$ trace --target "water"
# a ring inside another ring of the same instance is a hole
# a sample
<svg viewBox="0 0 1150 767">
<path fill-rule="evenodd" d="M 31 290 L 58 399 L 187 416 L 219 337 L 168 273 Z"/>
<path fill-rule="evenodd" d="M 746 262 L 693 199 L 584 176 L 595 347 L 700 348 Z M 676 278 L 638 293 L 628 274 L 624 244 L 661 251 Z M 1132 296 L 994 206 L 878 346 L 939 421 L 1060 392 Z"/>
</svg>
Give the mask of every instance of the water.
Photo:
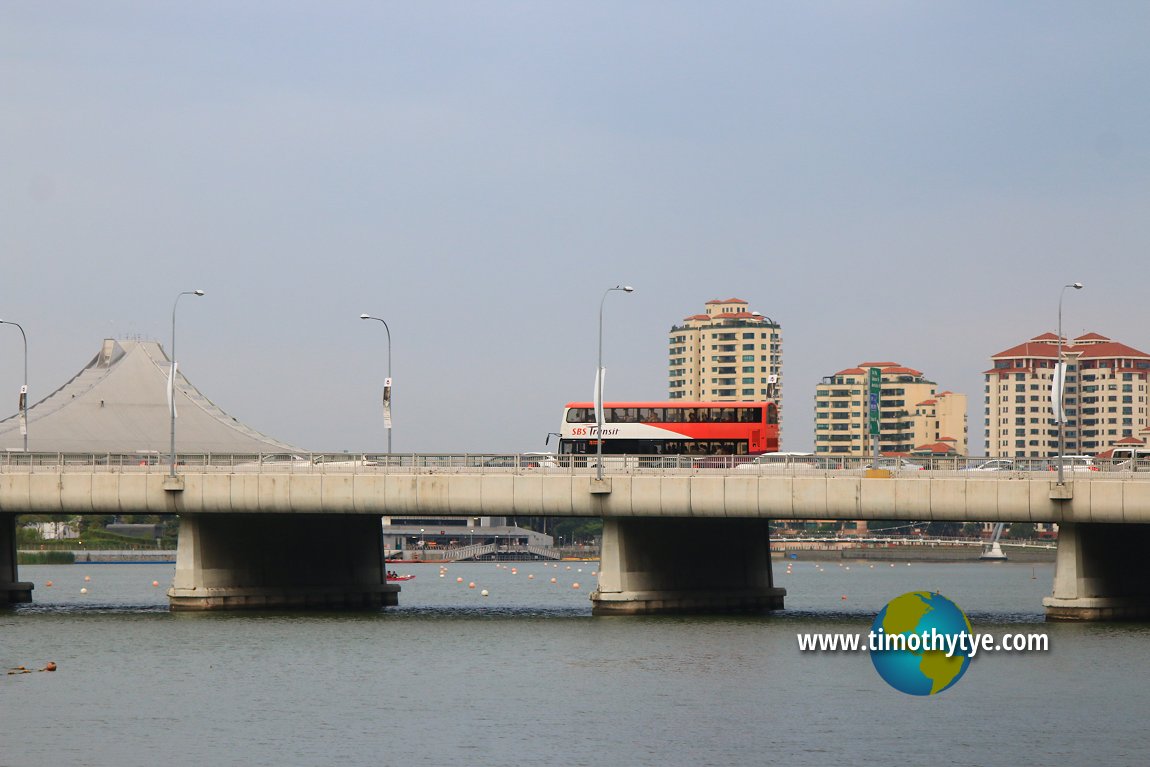
<svg viewBox="0 0 1150 767">
<path fill-rule="evenodd" d="M 35 604 L 0 612 L 0 664 L 36 667 L 55 660 L 58 672 L 0 677 L 0 766 L 54 765 L 520 765 L 545 762 L 561 765 L 815 765 L 943 762 L 956 765 L 1141 764 L 1143 712 L 1150 700 L 1139 660 L 1150 638 L 1148 624 L 1044 624 L 1040 605 L 1052 582 L 1053 565 L 989 564 L 821 564 L 799 561 L 790 575 L 776 562 L 777 580 L 789 590 L 784 614 L 747 617 L 591 617 L 589 601 L 594 563 L 547 565 L 456 564 L 441 579 L 436 565 L 406 566 L 418 578 L 402 585 L 401 608 L 375 613 L 169 614 L 163 592 L 173 576 L 171 565 L 24 566 L 20 576 L 36 583 Z M 1048 632 L 1052 648 L 1048 653 L 979 655 L 959 684 L 939 695 L 918 699 L 892 690 L 877 676 L 866 655 L 799 653 L 796 632 L 865 631 L 886 601 L 909 590 L 939 590 L 965 609 L 977 631 Z"/>
</svg>

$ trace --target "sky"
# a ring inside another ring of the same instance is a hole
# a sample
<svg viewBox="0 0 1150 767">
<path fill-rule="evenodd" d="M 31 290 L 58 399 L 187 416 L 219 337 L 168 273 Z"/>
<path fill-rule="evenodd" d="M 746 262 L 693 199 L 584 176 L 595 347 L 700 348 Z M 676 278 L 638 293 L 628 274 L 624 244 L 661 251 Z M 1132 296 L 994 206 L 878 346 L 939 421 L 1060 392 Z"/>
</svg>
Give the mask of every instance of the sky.
<svg viewBox="0 0 1150 767">
<path fill-rule="evenodd" d="M 173 301 L 181 290 L 205 290 L 178 305 L 177 348 L 181 371 L 223 410 L 271 436 L 312 451 L 382 451 L 387 443 L 379 403 L 389 352 L 383 325 L 358 319 L 366 311 L 390 327 L 395 451 L 498 452 L 542 450 L 567 401 L 591 399 L 596 364 L 600 300 L 614 284 L 634 285 L 634 294 L 610 293 L 603 307 L 607 400 L 667 398 L 667 332 L 710 299 L 738 297 L 783 325 L 783 450 L 812 448 L 814 387 L 822 377 L 865 360 L 895 360 L 970 398 L 971 453 L 983 449 L 983 376 L 993 354 L 1056 327 L 1062 285 L 1084 282 L 1063 301 L 1064 333 L 1097 332 L 1150 351 L 1150 305 L 1145 299 L 1150 239 L 1150 5 L 1134 2 L 359 2 L 106 2 L 5 0 L 0 15 L 0 319 L 20 322 L 28 336 L 31 401 L 41 400 L 89 363 L 105 337 L 148 338 L 170 345 Z M 0 324 L 0 414 L 14 414 L 24 369 L 20 332 Z"/>
</svg>

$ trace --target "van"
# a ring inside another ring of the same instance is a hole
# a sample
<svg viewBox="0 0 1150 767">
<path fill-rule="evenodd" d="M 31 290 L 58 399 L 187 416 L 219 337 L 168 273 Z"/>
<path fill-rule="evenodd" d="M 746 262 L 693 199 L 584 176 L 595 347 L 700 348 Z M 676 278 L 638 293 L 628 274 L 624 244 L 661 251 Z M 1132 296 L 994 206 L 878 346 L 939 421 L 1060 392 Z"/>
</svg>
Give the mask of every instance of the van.
<svg viewBox="0 0 1150 767">
<path fill-rule="evenodd" d="M 1109 470 L 1118 471 L 1150 471 L 1150 448 L 1138 447 L 1118 447 L 1108 451 L 1108 456 L 1103 460 L 1103 456 L 1099 456 L 1099 462 Z"/>
</svg>

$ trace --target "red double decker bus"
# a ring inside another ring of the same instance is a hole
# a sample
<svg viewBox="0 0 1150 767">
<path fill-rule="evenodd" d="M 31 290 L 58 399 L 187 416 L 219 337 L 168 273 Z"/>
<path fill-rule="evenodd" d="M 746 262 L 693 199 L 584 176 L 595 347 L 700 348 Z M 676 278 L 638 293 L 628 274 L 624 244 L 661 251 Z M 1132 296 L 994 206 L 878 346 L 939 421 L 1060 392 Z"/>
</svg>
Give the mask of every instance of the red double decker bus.
<svg viewBox="0 0 1150 767">
<path fill-rule="evenodd" d="M 778 450 L 778 410 L 775 402 L 675 402 L 609 402 L 603 404 L 602 453 L 616 455 L 669 455 L 700 456 L 715 455 L 750 456 Z M 560 434 L 559 454 L 587 455 L 596 453 L 598 440 L 596 415 L 593 403 L 576 402 L 565 405 Z"/>
</svg>

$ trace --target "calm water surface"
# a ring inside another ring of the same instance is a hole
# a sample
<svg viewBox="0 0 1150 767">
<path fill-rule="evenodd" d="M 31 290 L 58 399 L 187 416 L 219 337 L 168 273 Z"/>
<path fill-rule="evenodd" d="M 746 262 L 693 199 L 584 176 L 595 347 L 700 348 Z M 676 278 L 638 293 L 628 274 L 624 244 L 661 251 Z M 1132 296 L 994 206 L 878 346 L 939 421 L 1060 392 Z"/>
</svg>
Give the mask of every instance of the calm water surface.
<svg viewBox="0 0 1150 767">
<path fill-rule="evenodd" d="M 777 581 L 788 589 L 787 611 L 772 616 L 594 618 L 588 601 L 595 564 L 528 564 L 452 564 L 442 578 L 436 565 L 406 566 L 418 578 L 402 585 L 401 607 L 378 613 L 168 614 L 164 595 L 173 567 L 145 565 L 23 566 L 21 576 L 36 583 L 35 603 L 0 612 L 0 665 L 36 667 L 55 660 L 58 672 L 0 677 L 0 766 L 81 765 L 596 765 L 835 765 L 938 762 L 957 765 L 1144 764 L 1144 713 L 1150 700 L 1143 659 L 1150 644 L 1150 624 L 1045 625 L 1040 600 L 1052 587 L 1053 565 L 989 564 L 837 565 L 798 561 L 790 574 L 776 562 Z M 878 677 L 866 655 L 799 653 L 796 632 L 865 631 L 886 601 L 907 591 L 938 589 L 965 609 L 977 631 L 1048 632 L 1052 649 L 1046 653 L 981 655 L 956 686 L 939 695 L 919 699 L 893 690 Z"/>
</svg>

